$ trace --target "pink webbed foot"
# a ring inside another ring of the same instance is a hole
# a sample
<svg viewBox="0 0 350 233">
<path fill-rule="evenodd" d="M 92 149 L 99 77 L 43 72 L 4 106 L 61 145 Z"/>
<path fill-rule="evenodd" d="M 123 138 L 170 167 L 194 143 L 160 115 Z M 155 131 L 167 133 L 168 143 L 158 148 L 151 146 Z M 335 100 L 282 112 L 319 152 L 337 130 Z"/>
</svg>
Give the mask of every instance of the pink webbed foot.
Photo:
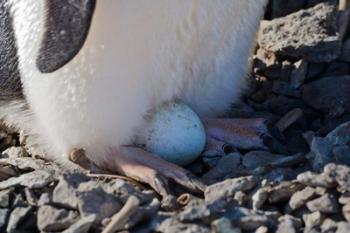
<svg viewBox="0 0 350 233">
<path fill-rule="evenodd" d="M 113 149 L 105 156 L 103 161 L 95 161 L 96 165 L 102 170 L 120 174 L 133 179 L 139 182 L 150 185 L 153 189 L 163 197 L 167 197 L 171 193 L 169 187 L 169 180 L 172 180 L 193 192 L 203 192 L 205 188 L 204 184 L 188 171 L 176 165 L 166 161 L 140 148 L 123 146 L 117 149 Z"/>
<path fill-rule="evenodd" d="M 267 149 L 267 145 L 268 146 L 273 143 L 274 139 L 271 134 L 272 132 L 276 136 L 277 132 L 271 127 L 269 125 L 266 120 L 261 118 L 249 119 L 232 119 L 225 118 L 221 119 L 206 119 L 203 121 L 206 128 L 207 137 L 207 141 L 210 142 L 208 147 L 214 147 L 229 145 L 235 148 L 242 149 Z"/>
</svg>

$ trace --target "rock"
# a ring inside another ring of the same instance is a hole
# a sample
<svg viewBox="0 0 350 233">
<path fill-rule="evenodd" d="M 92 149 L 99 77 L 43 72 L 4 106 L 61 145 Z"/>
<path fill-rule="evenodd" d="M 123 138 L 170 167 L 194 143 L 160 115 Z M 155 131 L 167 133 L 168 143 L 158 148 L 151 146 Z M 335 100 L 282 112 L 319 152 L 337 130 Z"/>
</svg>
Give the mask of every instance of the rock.
<svg viewBox="0 0 350 233">
<path fill-rule="evenodd" d="M 224 217 L 222 218 L 220 218 L 212 222 L 211 224 L 213 232 L 218 233 L 241 233 L 241 230 L 238 228 L 234 228 L 232 225 L 230 220 Z"/>
<path fill-rule="evenodd" d="M 196 233 L 211 233 L 210 229 L 202 225 L 198 224 L 183 223 L 178 221 L 176 218 L 172 217 L 168 218 L 167 218 L 159 224 L 157 226 L 155 229 L 155 232 L 175 233 L 179 232 Z"/>
<path fill-rule="evenodd" d="M 302 98 L 306 104 L 312 107 L 317 110 L 327 113 L 333 116 L 339 116 L 345 113 L 350 111 L 350 94 L 347 88 L 350 84 L 350 76 L 346 75 L 347 76 L 335 76 L 325 77 L 310 83 L 303 85 L 301 89 L 302 93 Z"/>
<path fill-rule="evenodd" d="M 295 108 L 284 115 L 276 124 L 276 128 L 281 132 L 285 131 L 288 128 L 299 119 L 302 117 L 303 113 L 302 109 L 298 108 Z"/>
<path fill-rule="evenodd" d="M 76 191 L 80 184 L 81 183 L 89 181 L 89 178 L 82 174 L 76 173 L 72 173 L 74 174 L 66 174 L 62 176 L 59 178 L 59 182 L 55 188 L 53 192 L 53 202 L 75 209 L 77 209 L 78 205 L 77 193 Z"/>
<path fill-rule="evenodd" d="M 332 152 L 334 159 L 337 164 L 343 164 L 349 166 L 350 166 L 350 147 L 346 145 L 341 145 L 339 146 L 334 146 L 332 150 Z"/>
<path fill-rule="evenodd" d="M 261 226 L 257 229 L 256 229 L 255 233 L 268 233 L 269 231 L 267 227 L 265 226 Z"/>
<path fill-rule="evenodd" d="M 299 174 L 297 178 L 298 182 L 299 182 L 307 186 L 316 187 L 320 187 L 331 188 L 336 186 L 336 184 L 334 180 L 332 179 L 330 179 L 322 174 L 320 175 L 309 171 L 307 172 L 306 172 Z"/>
<path fill-rule="evenodd" d="M 49 193 L 43 193 L 40 197 L 37 203 L 38 206 L 46 205 L 52 202 L 52 199 Z"/>
<path fill-rule="evenodd" d="M 338 225 L 336 233 L 346 233 L 350 232 L 350 223 L 345 222 L 342 222 L 338 223 Z"/>
<path fill-rule="evenodd" d="M 15 230 L 20 230 L 22 222 L 26 220 L 27 216 L 29 215 L 32 210 L 32 207 L 16 207 L 11 213 L 9 218 L 7 227 L 6 231 L 9 233 L 13 233 L 18 232 Z"/>
<path fill-rule="evenodd" d="M 63 209 L 59 209 L 52 206 L 46 205 L 42 205 L 38 210 L 37 222 L 39 230 L 46 232 L 58 232 L 62 231 L 66 229 L 78 220 L 78 215 L 76 212 Z"/>
<path fill-rule="evenodd" d="M 343 43 L 341 55 L 340 59 L 343 61 L 348 62 L 350 62 L 350 38 L 348 39 Z"/>
<path fill-rule="evenodd" d="M 292 216 L 288 215 L 286 215 L 279 218 L 279 224 L 276 233 L 297 233 L 300 228 L 302 225 L 301 220 Z"/>
<path fill-rule="evenodd" d="M 2 158 L 20 158 L 27 157 L 28 155 L 27 151 L 22 147 L 11 147 L 2 152 Z"/>
<path fill-rule="evenodd" d="M 254 210 L 260 209 L 264 204 L 267 200 L 269 196 L 271 189 L 270 187 L 264 187 L 260 188 L 253 194 L 252 199 L 252 206 Z"/>
<path fill-rule="evenodd" d="M 211 211 L 203 200 L 197 200 L 190 202 L 180 214 L 179 212 L 178 218 L 180 221 L 185 222 L 204 221 L 209 218 L 212 214 Z"/>
<path fill-rule="evenodd" d="M 332 214 L 337 213 L 340 209 L 340 208 L 335 197 L 333 195 L 329 194 L 326 194 L 318 198 L 308 202 L 307 203 L 306 205 L 309 210 L 313 212 L 318 211 L 322 213 L 328 214 Z"/>
<path fill-rule="evenodd" d="M 304 188 L 305 186 L 302 184 L 296 182 L 292 182 L 286 181 L 278 185 L 272 188 L 272 189 L 269 196 L 269 202 L 272 204 L 288 201 L 291 196 L 296 192 Z"/>
<path fill-rule="evenodd" d="M 289 14 L 300 10 L 304 7 L 305 3 L 305 0 L 272 0 L 271 3 L 272 18 L 276 18 L 288 15 Z"/>
<path fill-rule="evenodd" d="M 277 80 L 273 82 L 273 85 L 272 90 L 275 94 L 289 96 L 287 97 L 292 97 L 299 98 L 301 95 L 300 91 L 289 85 L 289 83 Z"/>
<path fill-rule="evenodd" d="M 92 214 L 96 215 L 96 223 L 100 222 L 105 218 L 109 217 L 116 213 L 121 209 L 122 205 L 117 197 L 105 192 L 102 188 L 97 186 L 95 182 L 87 182 L 79 185 L 77 196 L 78 198 L 78 208 L 80 213 L 84 218 Z"/>
<path fill-rule="evenodd" d="M 31 157 L 25 157 L 21 158 L 8 158 L 0 159 L 0 165 L 11 165 L 25 171 L 40 170 L 44 170 L 50 172 L 54 172 L 58 174 L 61 173 L 62 169 L 61 169 L 54 163 L 48 163 L 43 160 L 39 159 L 35 159 Z"/>
<path fill-rule="evenodd" d="M 294 62 L 294 67 L 295 67 L 291 73 L 290 80 L 290 85 L 296 89 L 300 88 L 304 83 L 307 77 L 308 67 L 308 62 L 302 59 L 295 63 Z"/>
<path fill-rule="evenodd" d="M 346 166 L 341 165 L 337 165 L 332 163 L 327 165 L 324 168 L 324 175 L 329 179 L 327 180 L 332 180 L 338 184 L 337 189 L 340 192 L 349 192 L 350 190 L 350 168 Z"/>
<path fill-rule="evenodd" d="M 12 189 L 6 189 L 8 190 L 4 190 L 0 191 L 0 207 L 3 208 L 9 207 L 10 196 L 13 191 Z"/>
<path fill-rule="evenodd" d="M 350 222 L 350 203 L 348 203 L 342 207 L 342 212 L 345 219 L 349 222 Z"/>
<path fill-rule="evenodd" d="M 9 212 L 9 209 L 1 208 L 0 209 L 0 231 L 3 231 L 1 230 L 5 231 L 4 227 L 5 228 L 7 224 L 7 220 Z"/>
<path fill-rule="evenodd" d="M 92 215 L 82 218 L 76 222 L 67 229 L 62 232 L 63 233 L 85 233 L 89 232 L 90 229 L 92 225 L 96 220 L 96 216 L 95 215 Z"/>
<path fill-rule="evenodd" d="M 234 176 L 236 171 L 239 170 L 240 161 L 242 156 L 240 153 L 236 152 L 235 153 L 231 153 L 222 157 L 218 162 L 216 166 L 208 172 L 202 176 L 202 179 L 206 181 L 207 184 L 212 184 L 219 181 L 223 180 L 226 176 L 230 176 L 230 177 Z"/>
<path fill-rule="evenodd" d="M 320 3 L 314 7 L 294 13 L 286 17 L 275 19 L 269 22 L 263 22 L 261 30 L 261 34 L 258 39 L 260 47 L 268 51 L 273 52 L 279 56 L 303 58 L 308 61 L 313 62 L 329 62 L 339 58 L 341 51 L 341 42 L 343 35 L 342 33 L 344 29 L 338 27 L 337 20 L 340 17 L 335 5 L 324 3 Z"/>
<path fill-rule="evenodd" d="M 246 216 L 243 216 L 239 221 L 239 227 L 240 227 L 245 231 L 252 231 L 257 229 L 261 226 L 266 226 L 270 224 L 270 221 L 268 217 L 264 215 L 250 215 Z"/>
<path fill-rule="evenodd" d="M 315 227 L 319 227 L 321 224 L 324 218 L 324 217 L 319 211 L 308 214 L 304 214 L 303 216 L 303 220 L 305 224 L 306 229 L 311 229 Z"/>
<path fill-rule="evenodd" d="M 329 218 L 326 218 L 323 222 L 321 226 L 321 231 L 325 233 L 328 233 L 335 232 L 337 228 L 337 223 L 333 220 Z"/>
<path fill-rule="evenodd" d="M 0 190 L 11 188 L 11 187 L 22 186 L 30 188 L 42 188 L 53 181 L 54 181 L 54 179 L 53 175 L 45 171 L 41 170 L 37 170 L 32 172 L 24 174 L 18 177 L 9 178 L 9 179 L 0 182 Z"/>
<path fill-rule="evenodd" d="M 250 190 L 254 188 L 257 184 L 258 179 L 252 176 L 246 176 L 248 177 L 243 177 L 232 179 L 228 179 L 224 181 L 208 186 L 205 191 L 205 200 L 210 203 L 212 203 L 218 200 L 223 199 L 232 198 L 236 192 L 241 191 L 245 192 Z"/>
<path fill-rule="evenodd" d="M 242 164 L 245 168 L 249 169 L 253 169 L 270 164 L 271 163 L 282 158 L 287 157 L 283 155 L 273 154 L 269 152 L 265 151 L 250 151 L 244 155 L 242 159 L 243 159 Z"/>
<path fill-rule="evenodd" d="M 306 186 L 303 190 L 302 190 L 295 192 L 291 197 L 289 201 L 289 207 L 293 210 L 297 209 L 305 205 L 307 201 L 308 201 L 314 197 L 315 197 L 316 193 L 314 188 Z"/>
</svg>

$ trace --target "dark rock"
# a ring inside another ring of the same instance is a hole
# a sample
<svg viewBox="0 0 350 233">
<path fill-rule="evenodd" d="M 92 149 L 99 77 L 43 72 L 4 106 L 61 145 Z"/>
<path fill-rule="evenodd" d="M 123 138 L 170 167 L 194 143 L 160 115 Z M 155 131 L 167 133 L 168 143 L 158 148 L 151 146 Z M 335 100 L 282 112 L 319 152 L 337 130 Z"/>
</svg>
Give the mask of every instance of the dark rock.
<svg viewBox="0 0 350 233">
<path fill-rule="evenodd" d="M 337 12 L 336 5 L 321 3 L 310 9 L 300 11 L 283 18 L 279 18 L 262 24 L 261 34 L 258 40 L 260 47 L 266 50 L 276 53 L 278 56 L 301 57 L 311 62 L 329 62 L 339 58 L 341 51 L 341 41 L 343 36 L 340 32 L 344 30 L 338 27 L 337 20 L 339 16 Z"/>
<path fill-rule="evenodd" d="M 271 6 L 272 8 L 272 18 L 275 18 L 285 16 L 291 13 L 301 10 L 304 6 L 306 1 L 304 0 L 272 0 Z"/>
<path fill-rule="evenodd" d="M 257 190 L 256 190 L 252 196 L 252 206 L 254 210 L 260 209 L 264 204 L 267 200 L 269 196 L 271 189 L 271 187 L 262 187 Z"/>
<path fill-rule="evenodd" d="M 350 62 L 350 39 L 348 39 L 343 43 L 341 56 L 340 58 L 341 60 L 346 62 Z"/>
<path fill-rule="evenodd" d="M 3 208 L 9 207 L 10 196 L 13 191 L 12 189 L 6 189 L 8 190 L 4 190 L 0 191 L 0 207 Z"/>
<path fill-rule="evenodd" d="M 322 78 L 316 81 L 306 84 L 302 88 L 302 98 L 307 104 L 315 109 L 322 111 L 330 115 L 335 116 L 339 116 L 344 113 L 349 112 L 350 108 L 350 94 L 347 87 L 350 85 L 350 76 L 340 76 L 336 77 L 328 77 Z"/>
<path fill-rule="evenodd" d="M 303 85 L 307 77 L 308 67 L 308 62 L 304 60 L 301 60 L 295 63 L 294 64 L 295 67 L 291 73 L 290 81 L 290 85 L 296 89 Z"/>
<path fill-rule="evenodd" d="M 272 162 L 285 157 L 284 155 L 280 155 L 269 153 L 271 152 L 263 151 L 250 151 L 243 156 L 242 164 L 245 168 L 250 169 L 255 169 L 255 168 L 269 164 Z"/>
<path fill-rule="evenodd" d="M 272 189 L 269 196 L 269 202 L 272 204 L 288 201 L 291 196 L 296 192 L 304 188 L 305 186 L 302 184 L 295 182 L 285 181 L 278 185 L 272 188 Z"/>
<path fill-rule="evenodd" d="M 350 72 L 350 67 L 349 63 L 343 62 L 333 62 L 329 64 L 325 72 L 323 74 L 322 72 L 322 77 L 332 77 L 348 75 Z"/>
<path fill-rule="evenodd" d="M 281 132 L 285 131 L 288 128 L 300 118 L 302 117 L 303 113 L 302 109 L 298 108 L 296 108 L 290 111 L 281 118 L 275 125 L 277 129 Z"/>
<path fill-rule="evenodd" d="M 42 205 L 38 210 L 38 218 L 37 222 L 39 230 L 46 232 L 58 232 L 62 231 L 66 229 L 78 220 L 78 215 L 76 212 L 63 209 L 59 209 L 52 206 L 46 205 Z"/>
<path fill-rule="evenodd" d="M 9 209 L 1 208 L 0 209 L 0 231 L 3 231 L 1 230 L 5 231 L 4 227 L 5 228 L 7 224 L 8 215 L 9 213 Z"/>
<path fill-rule="evenodd" d="M 274 81 L 272 90 L 275 94 L 288 96 L 289 97 L 294 97 L 298 98 L 301 96 L 300 91 L 289 85 L 289 83 L 280 81 Z"/>
</svg>

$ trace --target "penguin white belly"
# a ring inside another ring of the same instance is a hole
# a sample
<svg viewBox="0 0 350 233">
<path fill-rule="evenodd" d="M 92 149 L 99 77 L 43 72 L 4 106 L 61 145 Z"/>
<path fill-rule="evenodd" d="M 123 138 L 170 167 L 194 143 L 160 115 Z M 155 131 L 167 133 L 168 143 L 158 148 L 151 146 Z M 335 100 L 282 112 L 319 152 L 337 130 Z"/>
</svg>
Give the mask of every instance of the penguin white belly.
<svg viewBox="0 0 350 233">
<path fill-rule="evenodd" d="M 180 0 L 176 1 L 154 0 L 137 1 L 131 0 L 98 0 L 88 36 L 82 48 L 73 60 L 54 72 L 42 73 L 37 69 L 36 60 L 44 32 L 45 0 L 28 0 L 24 1 L 11 0 L 17 41 L 20 70 L 25 94 L 38 126 L 36 130 L 47 148 L 55 155 L 65 155 L 75 147 L 86 149 L 91 159 L 96 160 L 105 153 L 108 148 L 132 143 L 132 139 L 144 122 L 143 116 L 151 109 L 166 101 L 177 99 L 181 99 L 194 109 L 200 116 L 205 116 L 222 113 L 241 91 L 243 79 L 247 70 L 247 61 L 251 51 L 259 19 L 263 11 L 264 0 L 255 1 L 229 0 Z"/>
</svg>

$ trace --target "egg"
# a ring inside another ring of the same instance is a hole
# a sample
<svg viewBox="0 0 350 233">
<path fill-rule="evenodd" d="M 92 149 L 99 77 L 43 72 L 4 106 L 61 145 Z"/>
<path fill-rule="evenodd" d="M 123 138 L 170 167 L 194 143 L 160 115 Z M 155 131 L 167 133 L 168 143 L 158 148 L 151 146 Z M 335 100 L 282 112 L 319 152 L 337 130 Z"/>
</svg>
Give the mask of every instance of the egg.
<svg viewBox="0 0 350 233">
<path fill-rule="evenodd" d="M 154 110 L 148 118 L 147 125 L 142 137 L 145 145 L 145 149 L 167 161 L 183 166 L 187 165 L 194 161 L 201 153 L 205 147 L 206 139 L 205 129 L 199 117 L 190 107 L 180 102 L 171 102 L 164 104 L 155 110 Z"/>
</svg>

